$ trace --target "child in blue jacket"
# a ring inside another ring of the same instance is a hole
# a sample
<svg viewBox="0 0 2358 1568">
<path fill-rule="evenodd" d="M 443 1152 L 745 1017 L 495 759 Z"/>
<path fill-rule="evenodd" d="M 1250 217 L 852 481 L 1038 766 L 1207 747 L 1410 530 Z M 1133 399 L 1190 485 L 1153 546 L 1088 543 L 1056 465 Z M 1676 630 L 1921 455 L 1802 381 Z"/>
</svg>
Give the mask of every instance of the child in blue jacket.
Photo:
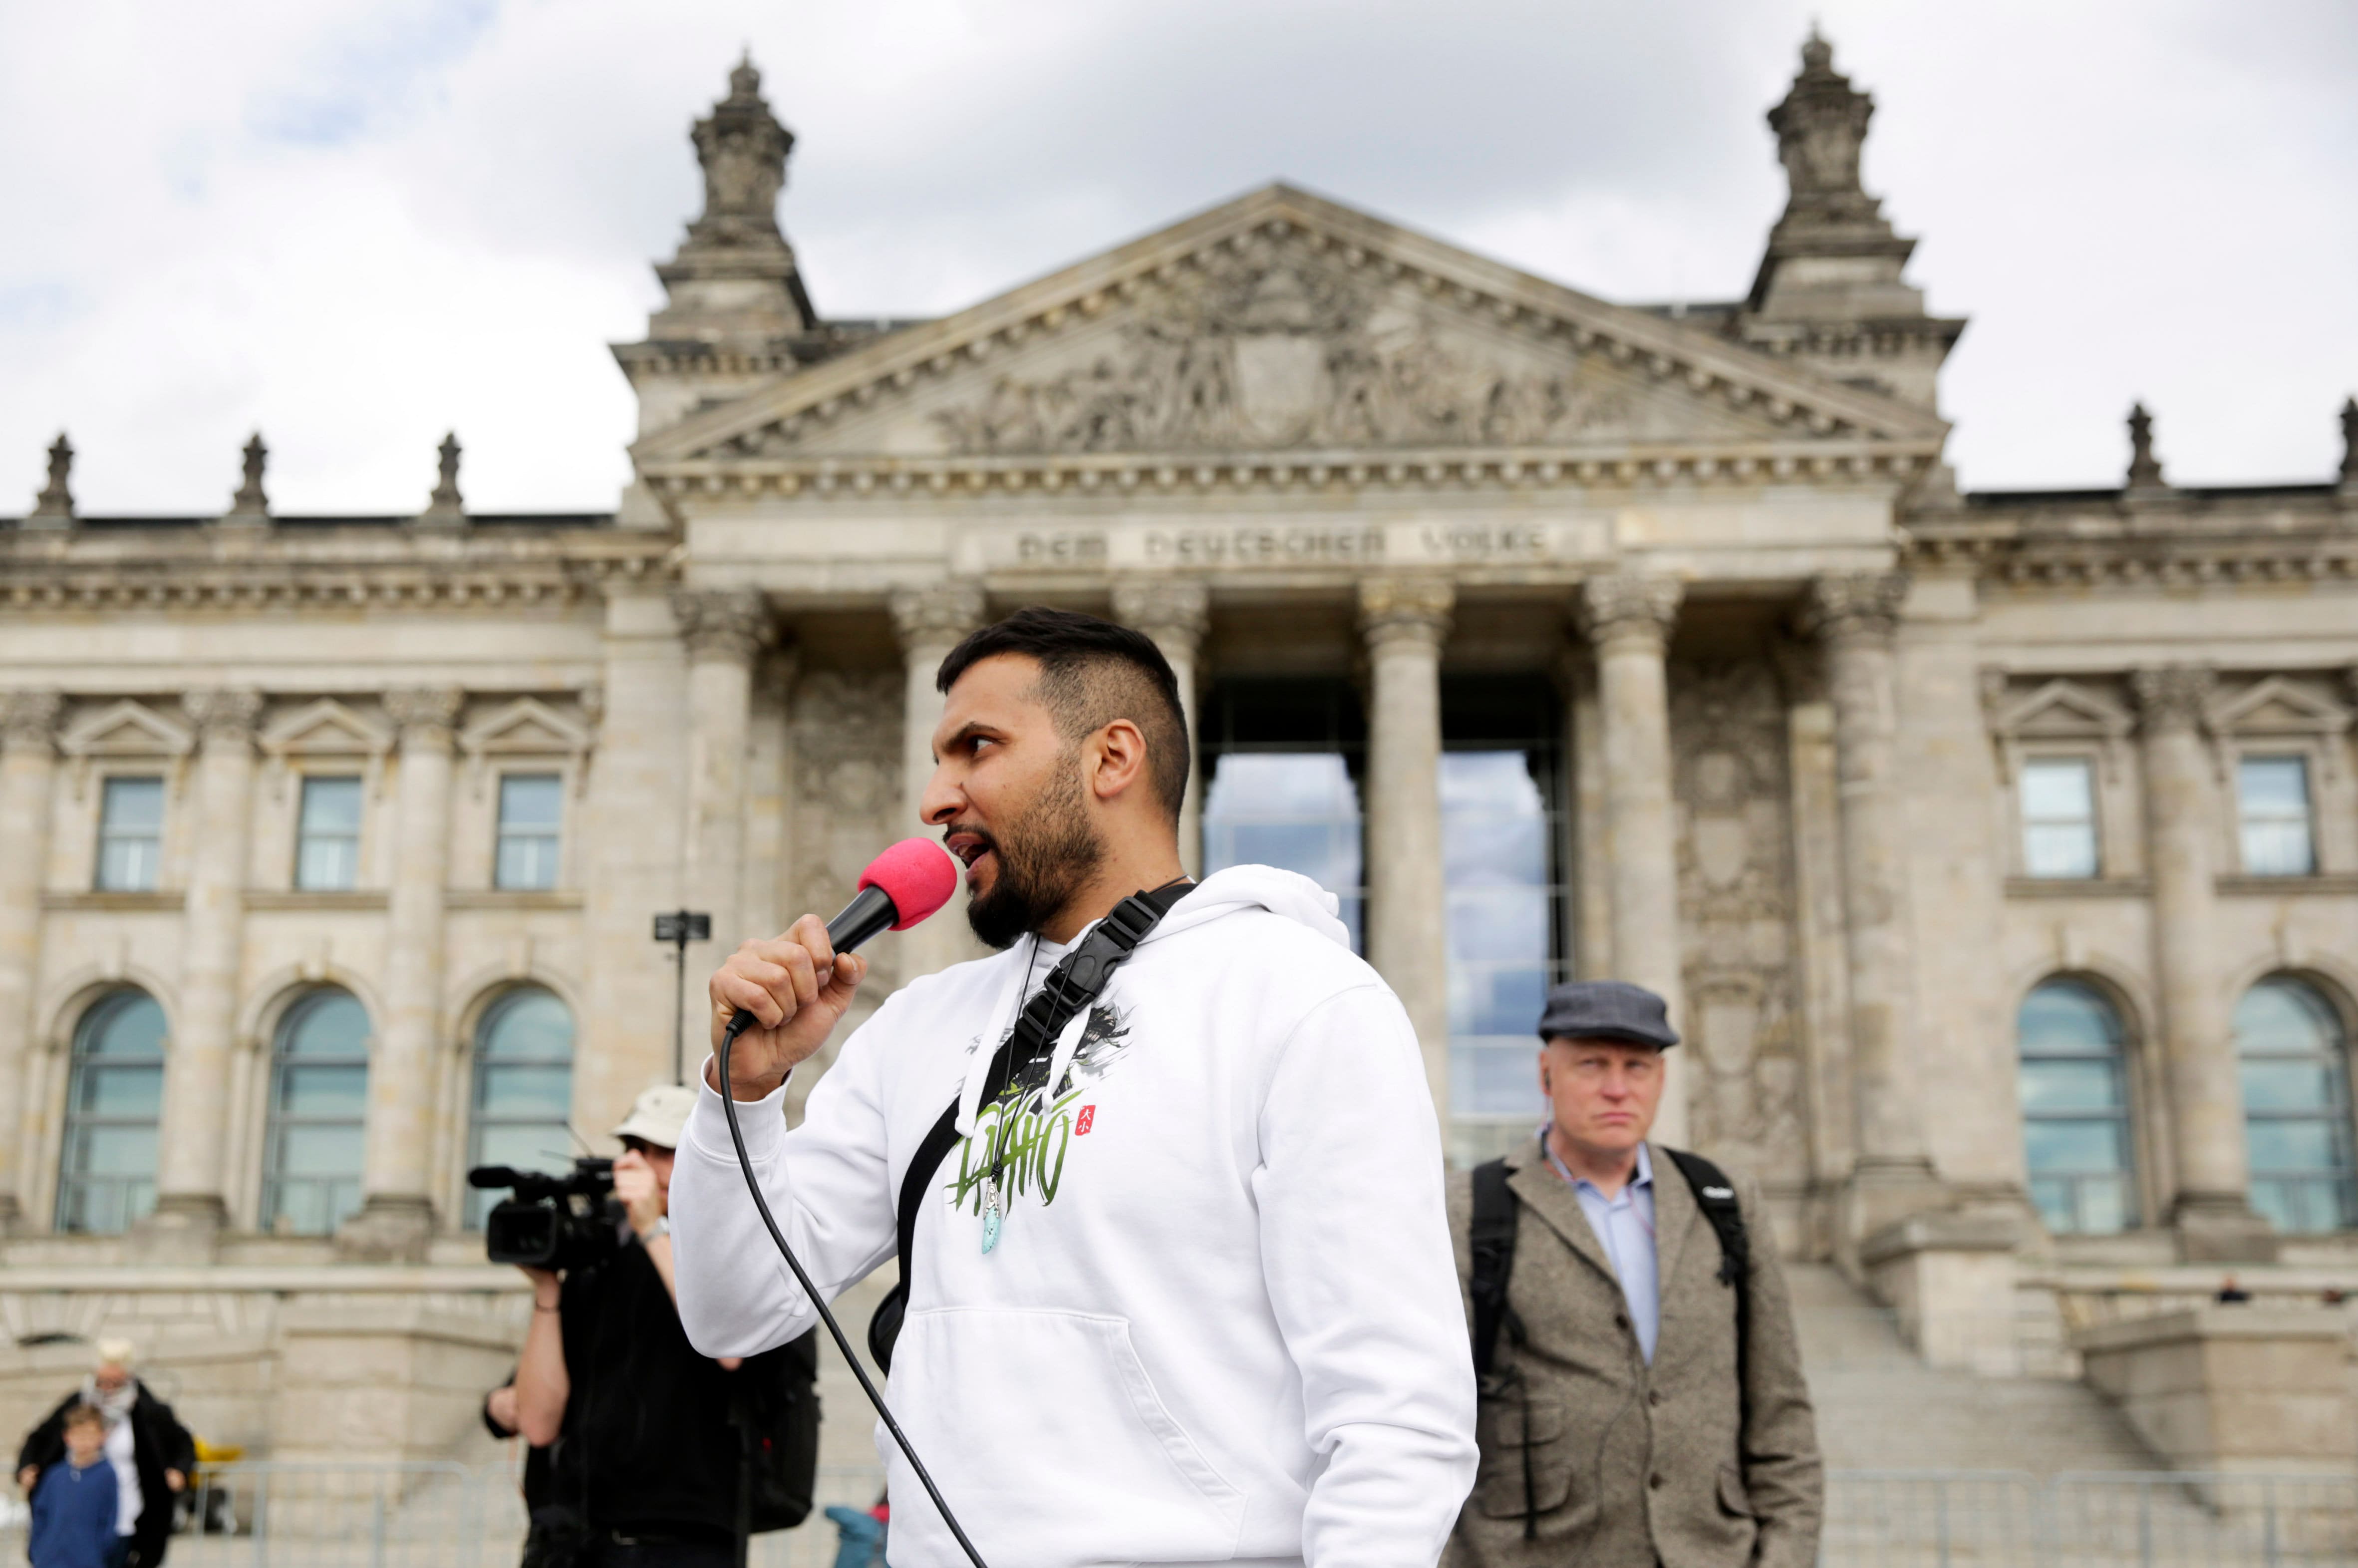
<svg viewBox="0 0 2358 1568">
<path fill-rule="evenodd" d="M 34 1568 L 108 1568 L 117 1541 L 118 1493 L 115 1474 L 103 1454 L 106 1429 L 103 1414 L 93 1405 L 79 1404 L 67 1411 L 62 1421 L 66 1457 L 42 1472 L 32 1489 L 28 1554 Z"/>
</svg>

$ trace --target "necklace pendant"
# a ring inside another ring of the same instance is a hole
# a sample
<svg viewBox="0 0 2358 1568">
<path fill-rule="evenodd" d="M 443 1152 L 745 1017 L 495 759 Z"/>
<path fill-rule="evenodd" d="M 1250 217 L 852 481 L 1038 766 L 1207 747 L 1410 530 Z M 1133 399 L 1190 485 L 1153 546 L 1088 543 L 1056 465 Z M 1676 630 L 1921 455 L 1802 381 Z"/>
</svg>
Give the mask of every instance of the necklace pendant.
<svg viewBox="0 0 2358 1568">
<path fill-rule="evenodd" d="M 1002 1214 L 999 1190 L 995 1179 L 987 1179 L 984 1189 L 982 1221 L 981 1250 L 986 1255 L 992 1251 L 1000 1237 L 1002 1224 Z"/>
</svg>

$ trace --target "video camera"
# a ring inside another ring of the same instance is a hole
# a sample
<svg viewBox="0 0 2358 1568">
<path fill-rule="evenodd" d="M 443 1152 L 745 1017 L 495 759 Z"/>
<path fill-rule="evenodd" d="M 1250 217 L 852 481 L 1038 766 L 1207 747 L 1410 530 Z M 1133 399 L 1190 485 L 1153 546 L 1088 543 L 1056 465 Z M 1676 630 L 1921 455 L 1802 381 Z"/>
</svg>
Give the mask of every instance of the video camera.
<svg viewBox="0 0 2358 1568">
<path fill-rule="evenodd" d="M 481 1190 L 511 1189 L 512 1195 L 493 1206 L 485 1220 L 486 1250 L 491 1262 L 558 1271 L 575 1271 L 604 1261 L 618 1252 L 622 1210 L 613 1195 L 613 1161 L 603 1158 L 578 1158 L 569 1173 L 560 1175 L 502 1166 L 481 1166 L 469 1171 L 469 1185 Z"/>
</svg>

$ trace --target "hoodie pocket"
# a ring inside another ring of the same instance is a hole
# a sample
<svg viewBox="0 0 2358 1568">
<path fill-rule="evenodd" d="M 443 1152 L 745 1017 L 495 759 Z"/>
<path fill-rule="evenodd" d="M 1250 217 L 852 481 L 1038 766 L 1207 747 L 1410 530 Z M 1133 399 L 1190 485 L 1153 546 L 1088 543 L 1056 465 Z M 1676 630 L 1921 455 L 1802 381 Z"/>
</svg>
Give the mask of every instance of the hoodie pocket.
<svg viewBox="0 0 2358 1568">
<path fill-rule="evenodd" d="M 1246 1500 L 1167 1409 L 1135 1351 L 1125 1318 L 1050 1311 L 939 1308 L 910 1315 L 895 1352 L 892 1400 L 950 1503 L 988 1552 L 992 1541 L 1023 1543 L 1023 1554 L 1042 1559 L 1178 1561 L 1230 1557 L 1242 1530 Z"/>
</svg>

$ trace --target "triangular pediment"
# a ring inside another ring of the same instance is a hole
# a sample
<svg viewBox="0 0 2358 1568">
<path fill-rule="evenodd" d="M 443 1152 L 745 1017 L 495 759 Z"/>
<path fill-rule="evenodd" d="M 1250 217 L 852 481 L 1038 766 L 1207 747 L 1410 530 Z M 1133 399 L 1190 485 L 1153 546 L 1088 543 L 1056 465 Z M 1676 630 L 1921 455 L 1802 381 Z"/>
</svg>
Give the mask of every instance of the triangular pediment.
<svg viewBox="0 0 2358 1568">
<path fill-rule="evenodd" d="M 1695 327 L 1601 301 L 1285 186 L 1272 186 L 946 319 L 906 329 L 643 439 L 633 450 L 643 475 L 693 475 L 766 464 L 895 465 L 1264 451 L 1350 454 L 1485 449 L 1615 457 L 1686 447 L 1774 452 L 1812 443 L 1886 443 L 1929 455 L 1947 428 L 1931 412 L 1790 366 Z"/>
<path fill-rule="evenodd" d="M 370 721 L 342 703 L 331 698 L 321 698 L 274 719 L 259 738 L 264 751 L 276 756 L 295 752 L 379 756 L 390 749 L 394 739 L 388 728 Z"/>
<path fill-rule="evenodd" d="M 523 697 L 487 712 L 467 727 L 459 739 L 460 749 L 473 755 L 560 755 L 579 753 L 590 747 L 590 732 L 585 726 L 560 714 L 537 699 Z"/>
<path fill-rule="evenodd" d="M 2123 737 L 2135 730 L 2135 718 L 2124 705 L 2104 692 L 2074 681 L 2058 678 L 2045 682 L 2034 689 L 2000 706 L 1994 715 L 1994 727 L 2000 734 L 2022 739 Z"/>
<path fill-rule="evenodd" d="M 194 749 L 194 729 L 140 702 L 124 699 L 83 715 L 66 727 L 59 736 L 59 750 L 70 756 L 181 756 Z"/>
<path fill-rule="evenodd" d="M 2273 675 L 2215 704 L 2209 714 L 2212 729 L 2221 734 L 2338 734 L 2350 726 L 2352 716 L 2349 708 L 2301 682 Z"/>
</svg>

